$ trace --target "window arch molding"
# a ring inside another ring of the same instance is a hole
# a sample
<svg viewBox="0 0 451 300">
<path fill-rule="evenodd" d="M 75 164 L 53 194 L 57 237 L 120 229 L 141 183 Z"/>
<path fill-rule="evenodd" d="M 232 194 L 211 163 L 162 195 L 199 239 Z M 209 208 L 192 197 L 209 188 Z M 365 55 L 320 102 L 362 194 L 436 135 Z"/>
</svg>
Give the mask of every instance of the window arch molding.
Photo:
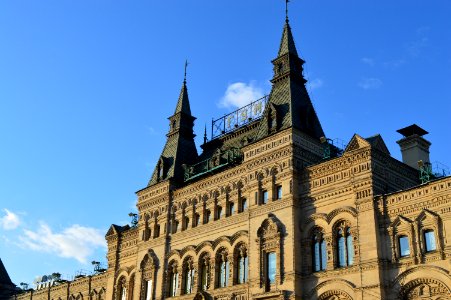
<svg viewBox="0 0 451 300">
<path fill-rule="evenodd" d="M 398 261 L 402 258 L 415 258 L 417 252 L 414 246 L 414 240 L 415 234 L 414 225 L 412 221 L 404 216 L 400 215 L 391 223 L 388 229 L 389 237 L 390 235 L 392 254 L 392 261 Z M 404 251 L 400 242 L 400 237 L 405 237 L 408 239 L 409 255 L 403 255 L 402 252 Z"/>
<path fill-rule="evenodd" d="M 248 275 L 249 277 L 249 272 L 248 268 L 249 262 L 249 254 L 248 247 L 245 242 L 239 242 L 234 246 L 233 259 L 233 284 L 240 284 L 247 283 L 249 280 Z"/>
<path fill-rule="evenodd" d="M 283 282 L 283 245 L 282 241 L 284 229 L 282 223 L 272 214 L 268 214 L 268 216 L 262 223 L 260 227 L 257 231 L 257 236 L 258 252 L 260 256 L 258 262 L 258 267 L 260 275 L 260 287 L 268 291 L 275 288 L 275 287 Z M 269 274 L 273 272 L 275 274 Z"/>
<path fill-rule="evenodd" d="M 444 258 L 443 246 L 441 242 L 443 234 L 442 230 L 441 221 L 438 215 L 426 209 L 424 209 L 418 216 L 415 221 L 416 232 L 419 243 L 419 251 L 418 258 L 421 262 L 425 260 L 425 255 L 434 254 L 439 254 L 443 260 Z M 433 232 L 432 236 L 435 241 L 435 248 L 431 251 L 427 249 L 427 243 L 426 232 Z"/>
<path fill-rule="evenodd" d="M 211 261 L 213 256 L 212 251 L 202 251 L 200 255 L 199 254 L 198 265 L 198 277 L 197 284 L 198 290 L 203 291 L 209 290 L 211 286 L 212 278 Z"/>
<path fill-rule="evenodd" d="M 309 239 L 310 252 L 311 262 L 312 268 L 310 269 L 314 272 L 325 271 L 329 263 L 331 240 L 331 236 L 326 234 L 325 230 L 319 226 L 315 226 L 310 230 Z"/>
<path fill-rule="evenodd" d="M 116 291 L 115 295 L 116 295 L 115 299 L 118 300 L 127 300 L 128 292 L 127 281 L 126 276 L 123 275 L 119 277 L 116 284 Z"/>
<path fill-rule="evenodd" d="M 149 250 L 149 251 L 143 258 L 140 265 L 141 280 L 140 289 L 140 300 L 153 300 L 155 293 L 155 281 L 157 274 L 158 264 L 158 260 L 153 250 Z"/>
<path fill-rule="evenodd" d="M 194 257 L 189 255 L 183 259 L 182 268 L 181 284 L 182 288 L 181 290 L 182 294 L 186 295 L 191 294 L 195 292 L 195 288 L 197 285 L 196 281 L 197 281 L 196 274 L 197 276 L 196 268 L 197 262 L 195 262 Z"/>
<path fill-rule="evenodd" d="M 182 273 L 181 264 L 178 260 L 179 259 L 171 259 L 168 264 L 168 268 L 165 272 L 167 285 L 165 290 L 167 297 L 174 297 L 180 295 L 180 274 Z"/>
<path fill-rule="evenodd" d="M 231 252 L 229 248 L 225 246 L 219 246 L 216 251 L 214 256 L 215 284 L 216 288 L 226 287 L 229 285 L 231 277 L 231 269 L 233 269 L 233 256 L 231 256 Z"/>
<path fill-rule="evenodd" d="M 339 219 L 333 226 L 332 237 L 333 241 L 334 265 L 337 268 L 349 267 L 353 265 L 355 260 L 358 259 L 357 242 L 357 229 L 351 226 L 351 222 L 344 219 Z"/>
</svg>

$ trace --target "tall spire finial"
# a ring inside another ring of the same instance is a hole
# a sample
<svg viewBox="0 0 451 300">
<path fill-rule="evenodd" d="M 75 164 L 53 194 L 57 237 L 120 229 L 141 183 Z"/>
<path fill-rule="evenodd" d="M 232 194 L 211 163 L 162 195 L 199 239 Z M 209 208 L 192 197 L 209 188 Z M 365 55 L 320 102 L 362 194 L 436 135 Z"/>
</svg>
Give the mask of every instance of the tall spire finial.
<svg viewBox="0 0 451 300">
<path fill-rule="evenodd" d="M 184 72 L 184 83 L 186 83 L 187 68 L 188 64 L 188 60 L 186 59 L 185 63 Z"/>
<path fill-rule="evenodd" d="M 288 18 L 288 6 L 289 0 L 285 0 L 286 4 L 286 20 L 287 24 L 289 19 Z"/>
<path fill-rule="evenodd" d="M 207 127 L 205 122 L 204 136 L 204 145 L 207 141 Z"/>
</svg>

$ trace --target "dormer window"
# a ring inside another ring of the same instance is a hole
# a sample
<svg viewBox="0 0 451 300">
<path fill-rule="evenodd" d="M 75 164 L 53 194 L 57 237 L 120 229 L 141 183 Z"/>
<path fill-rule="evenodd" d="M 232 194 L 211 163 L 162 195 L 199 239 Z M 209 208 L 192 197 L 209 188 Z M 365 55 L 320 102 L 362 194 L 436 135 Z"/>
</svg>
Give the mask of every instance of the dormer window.
<svg viewBox="0 0 451 300">
<path fill-rule="evenodd" d="M 162 180 L 163 180 L 164 176 L 164 167 L 163 158 L 161 158 L 158 164 L 157 169 L 157 176 L 159 181 Z"/>
</svg>

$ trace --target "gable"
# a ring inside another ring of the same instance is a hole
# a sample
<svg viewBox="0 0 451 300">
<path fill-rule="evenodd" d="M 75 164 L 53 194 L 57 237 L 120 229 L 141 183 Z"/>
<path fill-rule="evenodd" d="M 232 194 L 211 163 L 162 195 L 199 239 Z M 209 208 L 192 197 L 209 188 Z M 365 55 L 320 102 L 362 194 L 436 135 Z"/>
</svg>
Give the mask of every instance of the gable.
<svg viewBox="0 0 451 300">
<path fill-rule="evenodd" d="M 371 145 L 368 141 L 357 134 L 354 134 L 354 135 L 351 140 L 348 144 L 344 152 L 348 152 L 360 149 L 365 148 L 371 147 Z"/>
</svg>

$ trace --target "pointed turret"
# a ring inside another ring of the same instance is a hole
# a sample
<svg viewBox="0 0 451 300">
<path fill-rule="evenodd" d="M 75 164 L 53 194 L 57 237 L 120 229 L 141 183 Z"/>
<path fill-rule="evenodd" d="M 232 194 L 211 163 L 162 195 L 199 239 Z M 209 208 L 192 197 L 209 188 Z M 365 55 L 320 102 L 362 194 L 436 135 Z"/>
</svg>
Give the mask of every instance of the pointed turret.
<svg viewBox="0 0 451 300">
<path fill-rule="evenodd" d="M 186 85 L 186 80 L 184 80 L 180 93 L 174 115 L 178 113 L 183 113 L 187 115 L 191 115 L 190 104 L 189 105 L 188 93 Z"/>
<path fill-rule="evenodd" d="M 167 137 L 167 141 L 162 153 L 151 178 L 148 185 L 152 185 L 167 179 L 173 179 L 175 183 L 182 183 L 184 174 L 183 164 L 193 164 L 198 156 L 194 139 L 195 135 L 193 131 L 195 117 L 192 116 L 189 102 L 188 91 L 186 83 L 186 74 L 184 79 L 174 114 L 168 118 L 170 122 L 170 128 Z"/>
<path fill-rule="evenodd" d="M 284 26 L 283 33 L 279 49 L 278 56 L 279 57 L 288 53 L 290 53 L 296 56 L 298 56 L 291 30 L 291 28 L 287 19 Z"/>
<path fill-rule="evenodd" d="M 12 299 L 14 294 L 16 294 L 17 290 L 15 285 L 11 280 L 5 268 L 1 259 L 0 260 L 0 299 Z"/>
<path fill-rule="evenodd" d="M 324 135 L 323 131 L 306 89 L 305 85 L 306 81 L 303 75 L 303 66 L 304 62 L 298 55 L 288 19 L 287 17 L 284 26 L 277 58 L 272 61 L 274 74 L 271 81 L 273 85 L 270 95 L 268 104 L 258 132 L 257 139 L 263 138 L 269 134 L 291 127 L 298 129 L 312 137 L 318 139 Z"/>
</svg>

